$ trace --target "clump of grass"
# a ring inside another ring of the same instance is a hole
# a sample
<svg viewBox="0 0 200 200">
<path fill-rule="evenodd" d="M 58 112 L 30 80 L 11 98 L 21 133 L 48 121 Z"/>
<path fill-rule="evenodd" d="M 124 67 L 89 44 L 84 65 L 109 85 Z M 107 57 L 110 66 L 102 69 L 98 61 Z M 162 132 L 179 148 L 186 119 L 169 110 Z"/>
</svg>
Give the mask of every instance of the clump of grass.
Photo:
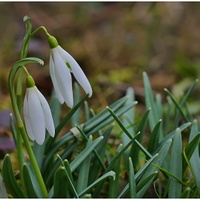
<svg viewBox="0 0 200 200">
<path fill-rule="evenodd" d="M 64 118 L 60 120 L 61 105 L 52 92 L 51 103 L 51 108 L 56 126 L 56 137 L 52 138 L 47 136 L 47 139 L 44 145 L 38 145 L 33 142 L 33 150 L 44 179 L 48 192 L 48 197 L 77 198 L 141 198 L 145 197 L 164 198 L 196 198 L 200 197 L 200 184 L 199 171 L 200 167 L 199 144 L 200 137 L 198 121 L 192 117 L 187 107 L 187 99 L 198 81 L 195 81 L 183 96 L 179 103 L 166 88 L 165 90 L 167 96 L 164 104 L 159 94 L 154 97 L 147 74 L 143 73 L 146 110 L 142 116 L 137 116 L 137 101 L 135 101 L 134 92 L 134 88 L 128 88 L 126 96 L 118 100 L 111 105 L 107 106 L 104 110 L 96 114 L 89 106 L 87 102 L 87 96 L 80 100 L 79 89 L 76 85 L 75 102 L 78 102 L 68 114 Z M 26 158 L 22 173 L 22 179 L 16 180 L 9 155 L 6 155 L 3 162 L 2 174 L 7 193 L 12 197 L 41 197 L 41 193 L 37 185 L 32 168 Z M 72 126 L 69 132 L 61 136 L 59 134 L 64 127 L 71 122 Z M 11 117 L 11 124 L 13 135 L 17 133 Z M 83 118 L 80 113 L 84 113 L 84 123 L 80 124 L 80 116 Z M 2 185 L 0 192 L 5 189 Z"/>
</svg>

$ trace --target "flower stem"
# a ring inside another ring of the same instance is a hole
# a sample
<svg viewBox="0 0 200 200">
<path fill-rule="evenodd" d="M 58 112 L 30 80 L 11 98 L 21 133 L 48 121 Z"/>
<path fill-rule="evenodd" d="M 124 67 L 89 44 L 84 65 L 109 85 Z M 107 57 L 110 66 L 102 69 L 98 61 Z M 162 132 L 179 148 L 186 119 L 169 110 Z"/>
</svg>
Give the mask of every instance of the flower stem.
<svg viewBox="0 0 200 200">
<path fill-rule="evenodd" d="M 40 186 L 41 191 L 44 198 L 48 197 L 48 195 L 45 184 L 44 183 L 43 178 L 42 176 L 39 168 L 34 154 L 30 145 L 29 139 L 28 139 L 26 131 L 24 127 L 20 127 L 19 129 L 21 133 L 23 139 L 30 159 L 35 173 L 39 184 Z"/>
<path fill-rule="evenodd" d="M 47 197 L 48 195 L 45 184 L 43 179 L 38 165 L 34 154 L 29 141 L 24 125 L 21 115 L 22 111 L 20 106 L 18 105 L 21 105 L 22 98 L 19 98 L 23 96 L 22 95 L 21 93 L 20 96 L 18 92 L 17 98 L 16 98 L 14 86 L 14 80 L 15 76 L 19 69 L 23 70 L 22 68 L 23 64 L 32 62 L 34 61 L 30 60 L 26 62 L 21 62 L 23 63 L 21 66 L 20 62 L 14 65 L 11 70 L 9 76 L 8 80 L 9 84 L 9 90 L 12 104 L 16 119 L 18 129 L 21 134 L 21 138 L 20 136 L 18 137 L 17 146 L 19 158 L 20 168 L 21 171 L 22 167 L 23 158 L 22 149 L 22 141 L 21 139 L 23 138 L 24 143 L 28 153 L 31 163 L 33 168 L 40 187 L 43 197 Z"/>
</svg>

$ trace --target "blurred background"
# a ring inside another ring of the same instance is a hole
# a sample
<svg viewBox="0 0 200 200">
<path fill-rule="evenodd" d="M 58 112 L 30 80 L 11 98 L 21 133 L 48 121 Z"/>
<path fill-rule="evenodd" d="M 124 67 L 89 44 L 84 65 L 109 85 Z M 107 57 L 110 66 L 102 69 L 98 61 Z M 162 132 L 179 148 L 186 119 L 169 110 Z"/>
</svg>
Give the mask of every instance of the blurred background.
<svg viewBox="0 0 200 200">
<path fill-rule="evenodd" d="M 191 3 L 187 2 L 153 2 L 86 2 L 80 3 L 70 2 L 62 2 L 58 3 L 52 2 L 41 3 L 37 2 L 0 2 L 0 94 L 0 110 L 7 110 L 11 109 L 10 99 L 8 94 L 7 79 L 11 66 L 19 59 L 20 48 L 25 32 L 25 25 L 22 18 L 26 15 L 31 16 L 34 29 L 42 25 L 46 27 L 49 32 L 57 38 L 61 46 L 69 52 L 77 61 L 83 69 L 92 85 L 94 93 L 93 97 L 89 100 L 90 106 L 99 110 L 112 103 L 125 94 L 127 88 L 131 86 L 135 89 L 136 99 L 143 104 L 143 89 L 142 72 L 146 71 L 149 75 L 152 86 L 155 92 L 159 92 L 164 95 L 163 88 L 169 88 L 177 98 L 200 76 L 200 2 Z M 52 86 L 49 75 L 48 65 L 49 61 L 49 48 L 46 36 L 43 31 L 39 31 L 31 42 L 29 56 L 33 56 L 41 58 L 45 63 L 44 67 L 39 66 L 29 67 L 30 72 L 35 79 L 38 87 L 45 95 L 48 98 L 51 92 Z M 199 90 L 195 90 L 193 100 L 194 104 L 193 108 L 194 112 L 199 112 Z"/>
</svg>

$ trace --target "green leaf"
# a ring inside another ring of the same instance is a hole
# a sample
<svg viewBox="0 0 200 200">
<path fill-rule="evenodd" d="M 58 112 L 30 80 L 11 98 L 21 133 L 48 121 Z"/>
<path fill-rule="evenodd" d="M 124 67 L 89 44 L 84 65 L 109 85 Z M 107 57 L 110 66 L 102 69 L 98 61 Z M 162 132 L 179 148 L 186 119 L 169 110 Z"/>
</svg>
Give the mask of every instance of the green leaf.
<svg viewBox="0 0 200 200">
<path fill-rule="evenodd" d="M 100 136 L 100 137 L 94 140 L 90 146 L 85 148 L 70 164 L 71 169 L 72 173 L 84 160 L 94 149 L 102 140 L 103 138 L 103 136 Z"/>
<path fill-rule="evenodd" d="M 162 165 L 166 157 L 171 145 L 172 141 L 171 139 L 167 141 L 163 146 L 158 153 L 158 156 L 155 158 L 153 163 L 159 166 L 163 166 Z M 142 176 L 138 184 L 142 183 L 144 180 L 152 174 L 156 172 L 157 168 L 155 166 L 151 165 L 146 169 L 146 171 Z M 142 190 L 138 196 L 138 197 L 142 197 L 142 196 L 145 192 L 145 190 Z M 148 183 L 150 186 L 151 182 L 151 181 L 149 181 Z M 145 187 L 147 190 L 148 186 L 147 188 L 148 185 L 146 185 Z M 152 178 L 151 180 L 153 180 Z"/>
<path fill-rule="evenodd" d="M 154 128 L 150 136 L 150 138 L 149 143 L 147 148 L 148 152 L 152 153 L 156 148 L 157 147 L 161 136 L 161 133 L 160 129 L 161 131 L 161 127 L 162 119 L 161 121 L 160 119 Z"/>
<path fill-rule="evenodd" d="M 76 124 L 80 124 L 80 106 L 72 116 L 71 119 L 71 125 L 73 128 Z M 75 82 L 74 85 L 74 102 L 76 105 L 79 101 L 80 103 L 80 95 L 81 97 L 80 93 L 80 89 L 79 86 L 77 82 Z"/>
<path fill-rule="evenodd" d="M 79 197 L 80 197 L 90 190 L 95 186 L 101 182 L 102 181 L 108 178 L 109 177 L 113 177 L 111 178 L 115 179 L 115 172 L 114 171 L 110 171 L 108 172 L 100 177 L 100 178 L 95 181 L 84 190 L 80 193 L 79 192 Z"/>
<path fill-rule="evenodd" d="M 115 179 L 111 179 L 110 181 L 109 188 L 109 192 L 108 197 L 111 198 L 116 198 L 118 193 L 120 180 L 120 166 L 121 156 L 115 163 L 113 167 L 113 171 L 117 174 L 116 175 Z M 123 146 L 124 145 L 120 144 L 117 149 L 117 153 L 119 153 L 123 147 Z"/>
<path fill-rule="evenodd" d="M 142 176 L 147 170 L 151 164 L 158 156 L 158 154 L 153 155 L 155 156 L 151 156 L 153 157 L 149 159 L 139 170 L 135 175 L 135 179 L 137 183 L 141 178 Z M 121 198 L 125 195 L 129 188 L 129 183 L 128 183 L 121 192 L 118 196 L 118 198 Z"/>
<path fill-rule="evenodd" d="M 166 135 L 160 143 L 159 143 L 157 148 L 155 152 L 158 152 L 162 147 L 169 139 L 173 139 L 174 137 L 175 131 L 177 130 L 173 130 L 173 131 Z M 191 127 L 191 122 L 187 122 L 189 123 L 186 123 L 182 125 L 179 127 L 178 128 L 182 131 L 189 127 L 190 125 Z"/>
<path fill-rule="evenodd" d="M 127 127 L 134 123 L 134 114 L 135 116 L 134 106 L 133 109 L 128 110 L 123 116 L 123 123 L 125 127 Z M 126 96 L 127 96 L 131 97 L 126 101 L 125 105 L 129 104 L 130 103 L 134 102 L 135 97 L 134 96 L 134 91 L 132 87 L 129 87 L 126 92 Z M 126 145 L 130 140 L 130 139 L 127 135 L 123 133 L 122 136 L 123 145 Z M 132 136 L 134 135 L 134 127 L 130 127 L 129 131 Z M 127 154 L 126 156 L 128 159 L 128 152 L 129 151 L 124 152 Z"/>
<path fill-rule="evenodd" d="M 66 124 L 69 119 L 71 119 L 71 118 L 77 111 L 84 102 L 88 97 L 88 95 L 87 95 L 79 101 L 71 110 L 63 119 L 60 123 L 56 128 L 55 135 L 57 136 L 58 134 Z"/>
<path fill-rule="evenodd" d="M 136 180 L 134 174 L 134 169 L 132 161 L 132 160 L 129 156 L 129 184 L 130 198 L 137 198 L 136 185 Z"/>
<path fill-rule="evenodd" d="M 174 139 L 172 145 L 170 161 L 170 173 L 171 173 L 179 179 L 182 180 L 182 141 L 181 132 L 179 128 L 177 130 L 176 128 Z M 179 198 L 181 195 L 182 188 L 182 184 L 175 179 L 171 177 L 169 179 L 170 182 L 168 194 L 169 198 Z"/>
<path fill-rule="evenodd" d="M 182 116 L 185 121 L 186 122 L 190 121 L 189 120 L 185 114 L 184 113 L 180 105 L 176 100 L 172 94 L 171 95 L 170 91 L 165 88 L 164 90 L 169 96 L 175 105 Z"/>
<path fill-rule="evenodd" d="M 150 115 L 149 120 L 151 131 L 152 131 L 155 126 L 157 122 L 160 118 L 159 109 L 157 109 L 156 104 L 154 100 L 154 98 L 150 82 L 148 77 L 146 73 L 147 72 L 143 72 L 143 78 L 145 97 L 145 101 L 146 107 L 147 109 L 151 108 L 151 111 L 149 115 Z"/>
<path fill-rule="evenodd" d="M 198 147 L 197 145 L 196 148 L 195 148 L 193 153 L 190 159 L 189 158 L 189 162 L 191 166 L 191 170 L 197 186 L 198 192 L 199 197 L 200 195 L 200 178 L 199 174 L 200 164 L 199 154 Z M 189 142 L 190 142 L 197 136 L 199 131 L 198 130 L 198 124 L 197 120 L 194 120 L 192 124 L 191 130 L 189 138 Z M 196 139 L 194 140 L 199 140 L 197 139 Z"/>
<path fill-rule="evenodd" d="M 67 180 L 68 182 L 66 171 L 64 167 L 61 167 L 57 169 L 55 173 L 54 182 L 54 198 L 66 198 L 67 196 L 67 191 L 69 190 Z"/>
<path fill-rule="evenodd" d="M 186 147 L 184 151 L 184 153 L 188 161 L 190 158 L 191 158 L 195 150 L 198 146 L 200 141 L 200 133 L 198 133 Z"/>
<path fill-rule="evenodd" d="M 153 181 L 155 177 L 158 173 L 158 171 L 156 171 L 152 173 L 147 176 L 141 181 L 140 180 L 140 184 L 139 182 L 136 188 L 137 190 L 137 198 L 142 198 L 143 196 L 146 192 L 149 187 L 149 186 Z"/>
<path fill-rule="evenodd" d="M 106 110 L 104 110 L 97 115 L 92 118 L 85 123 L 84 130 L 85 133 L 89 132 L 89 130 L 93 129 L 95 127 L 99 124 L 106 120 L 110 115 L 108 111 Z M 127 101 L 128 97 L 124 97 L 120 99 L 114 103 L 110 106 L 109 105 L 110 109 L 111 109 L 115 112 L 117 110 Z"/>
<path fill-rule="evenodd" d="M 3 160 L 2 170 L 2 174 L 3 180 L 7 189 L 11 194 L 14 198 L 21 198 L 25 197 L 25 196 L 23 192 L 17 183 L 16 179 L 15 178 L 11 162 L 10 157 L 7 153 L 7 156 L 6 154 Z"/>
<path fill-rule="evenodd" d="M 38 197 L 35 191 L 32 181 L 31 176 L 29 172 L 29 170 L 26 164 L 23 165 L 23 170 L 22 170 L 24 185 L 26 192 L 26 193 L 29 198 L 36 198 Z"/>
<path fill-rule="evenodd" d="M 77 183 L 77 192 L 79 193 L 87 187 L 88 183 L 89 174 L 90 168 L 91 155 L 89 156 L 84 160 L 80 166 L 80 167 Z M 92 143 L 92 137 L 89 137 L 88 141 L 87 142 L 86 148 L 88 148 Z"/>
<path fill-rule="evenodd" d="M 141 142 L 143 137 L 147 122 L 150 110 L 151 109 L 148 109 L 143 116 L 136 130 L 137 132 L 141 132 L 140 133 L 136 138 L 139 144 Z M 132 159 L 133 160 L 134 168 L 136 168 L 137 164 L 139 161 L 139 155 L 138 157 L 140 148 L 136 142 L 137 141 L 134 141 L 131 148 L 130 153 L 130 155 L 129 155 Z"/>
</svg>

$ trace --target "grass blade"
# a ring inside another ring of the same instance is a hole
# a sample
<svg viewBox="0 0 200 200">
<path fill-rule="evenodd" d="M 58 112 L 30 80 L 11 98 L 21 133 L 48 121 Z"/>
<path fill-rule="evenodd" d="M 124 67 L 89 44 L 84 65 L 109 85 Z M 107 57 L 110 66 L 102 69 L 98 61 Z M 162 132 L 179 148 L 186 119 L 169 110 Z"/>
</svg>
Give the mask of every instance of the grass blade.
<svg viewBox="0 0 200 200">
<path fill-rule="evenodd" d="M 84 190 L 80 193 L 79 192 L 79 197 L 80 197 L 90 190 L 96 185 L 100 183 L 102 181 L 108 178 L 109 177 L 113 177 L 111 178 L 115 179 L 115 172 L 111 171 L 108 172 L 95 181 Z"/>
<path fill-rule="evenodd" d="M 21 198 L 25 197 L 24 193 L 23 192 L 19 186 L 15 178 L 11 162 L 10 157 L 7 153 L 7 156 L 6 154 L 3 160 L 2 171 L 3 182 L 4 181 L 6 188 L 11 194 L 13 197 L 17 198 Z"/>
<path fill-rule="evenodd" d="M 174 139 L 172 145 L 171 155 L 170 160 L 170 173 L 171 173 L 175 176 L 182 181 L 182 142 L 181 133 L 180 129 L 176 129 Z M 178 198 L 181 196 L 182 188 L 182 184 L 174 178 L 170 177 L 169 179 L 170 183 L 168 193 L 169 198 Z"/>
<path fill-rule="evenodd" d="M 129 188 L 130 196 L 128 197 L 132 198 L 136 198 L 137 197 L 136 188 L 136 182 L 134 174 L 134 169 L 132 161 L 132 160 L 129 156 Z"/>
</svg>

